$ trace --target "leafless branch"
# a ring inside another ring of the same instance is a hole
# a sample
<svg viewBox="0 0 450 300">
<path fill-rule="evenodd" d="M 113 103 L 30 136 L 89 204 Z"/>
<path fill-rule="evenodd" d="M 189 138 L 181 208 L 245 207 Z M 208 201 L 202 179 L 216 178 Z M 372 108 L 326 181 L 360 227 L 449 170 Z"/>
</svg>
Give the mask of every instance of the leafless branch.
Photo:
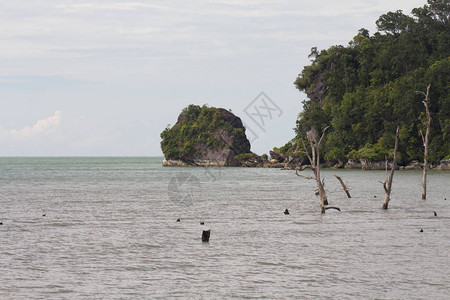
<svg viewBox="0 0 450 300">
<path fill-rule="evenodd" d="M 339 191 L 341 189 L 339 187 L 335 187 L 335 189 L 331 191 L 327 189 L 326 190 L 327 194 L 333 194 Z"/>
<path fill-rule="evenodd" d="M 301 139 L 302 145 L 303 143 L 303 148 L 305 149 L 304 153 L 306 154 L 310 162 L 311 165 L 313 163 L 313 161 L 310 155 L 306 150 L 307 149 L 305 143 L 303 139 Z"/>
<path fill-rule="evenodd" d="M 341 185 L 348 198 L 351 198 L 351 196 L 348 189 L 346 185 L 343 181 L 342 178 L 336 175 L 333 175 L 337 178 Z"/>
<path fill-rule="evenodd" d="M 423 143 L 424 145 L 425 143 L 425 138 L 421 129 L 420 128 L 419 132 L 421 136 Z"/>
<path fill-rule="evenodd" d="M 319 141 L 318 145 L 319 147 L 325 135 L 326 131 L 330 126 L 326 126 L 323 131 L 322 135 Z"/>
<path fill-rule="evenodd" d="M 298 173 L 298 169 L 294 170 L 296 171 L 296 175 L 305 179 L 309 179 L 307 180 L 313 179 L 317 179 L 314 177 L 310 176 L 306 176 Z"/>
</svg>

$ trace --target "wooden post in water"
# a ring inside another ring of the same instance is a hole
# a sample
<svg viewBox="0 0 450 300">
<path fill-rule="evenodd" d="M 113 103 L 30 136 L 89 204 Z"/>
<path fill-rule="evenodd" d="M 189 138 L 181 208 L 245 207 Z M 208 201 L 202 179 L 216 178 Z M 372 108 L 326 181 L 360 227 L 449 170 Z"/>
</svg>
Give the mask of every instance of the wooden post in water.
<svg viewBox="0 0 450 300">
<path fill-rule="evenodd" d="M 205 242 L 209 242 L 210 234 L 210 230 L 204 230 L 202 233 L 202 241 Z"/>
</svg>

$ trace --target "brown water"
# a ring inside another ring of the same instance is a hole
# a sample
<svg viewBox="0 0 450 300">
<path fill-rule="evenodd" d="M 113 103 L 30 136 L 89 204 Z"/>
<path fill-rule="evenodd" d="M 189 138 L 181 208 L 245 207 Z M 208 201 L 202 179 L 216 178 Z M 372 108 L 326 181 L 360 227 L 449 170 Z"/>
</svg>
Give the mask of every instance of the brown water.
<svg viewBox="0 0 450 300">
<path fill-rule="evenodd" d="M 384 172 L 370 171 L 323 170 L 330 205 L 341 207 L 341 212 L 330 210 L 324 215 L 320 214 L 319 201 L 314 194 L 314 182 L 299 178 L 293 172 L 273 169 L 221 168 L 160 168 L 161 158 L 0 158 L 0 237 L 0 299 L 146 299 L 150 298 L 237 299 L 287 299 L 448 299 L 450 292 L 450 172 L 430 172 L 427 201 L 421 200 L 421 173 L 414 171 L 396 171 L 394 179 L 390 210 L 382 210 Z M 341 176 L 351 188 L 352 199 L 347 199 L 333 174 Z M 202 229 L 211 229 L 210 243 L 201 242 Z M 287 207 L 291 215 L 282 214 Z"/>
</svg>

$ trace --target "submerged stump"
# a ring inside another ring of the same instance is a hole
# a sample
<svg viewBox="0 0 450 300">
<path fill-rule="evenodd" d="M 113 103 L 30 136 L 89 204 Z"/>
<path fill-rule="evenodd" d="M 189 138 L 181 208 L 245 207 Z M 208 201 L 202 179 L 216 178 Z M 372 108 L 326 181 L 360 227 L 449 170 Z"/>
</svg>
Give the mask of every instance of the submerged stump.
<svg viewBox="0 0 450 300">
<path fill-rule="evenodd" d="M 203 230 L 202 235 L 202 241 L 205 242 L 209 242 L 210 234 L 210 230 Z"/>
</svg>

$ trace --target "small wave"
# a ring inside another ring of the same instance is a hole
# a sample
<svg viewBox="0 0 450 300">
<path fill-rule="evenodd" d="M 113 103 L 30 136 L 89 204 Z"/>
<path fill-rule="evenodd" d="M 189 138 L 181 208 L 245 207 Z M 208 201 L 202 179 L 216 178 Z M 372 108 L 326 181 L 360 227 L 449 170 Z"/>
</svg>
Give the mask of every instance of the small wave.
<svg viewBox="0 0 450 300">
<path fill-rule="evenodd" d="M 14 223 L 21 224 L 37 224 L 41 223 L 40 221 L 36 221 L 24 220 L 19 220 L 21 221 L 17 221 Z"/>
<path fill-rule="evenodd" d="M 256 253 L 242 253 L 244 254 L 240 254 L 240 256 L 245 257 L 257 257 L 260 255 Z"/>
<path fill-rule="evenodd" d="M 294 221 L 293 224 L 302 225 L 310 225 L 314 223 L 312 222 L 308 222 Z"/>
<path fill-rule="evenodd" d="M 162 246 L 157 244 L 149 244 L 139 243 L 135 243 L 134 242 L 133 247 L 140 248 L 162 248 Z"/>
<path fill-rule="evenodd" d="M 48 284 L 50 285 L 46 285 L 45 288 L 54 289 L 63 289 L 64 287 L 65 286 L 54 284 Z"/>
<path fill-rule="evenodd" d="M 176 266 L 183 268 L 191 268 L 198 267 L 198 265 L 183 263 L 185 264 L 179 264 Z"/>
<path fill-rule="evenodd" d="M 305 269 L 305 267 L 297 265 L 285 265 L 286 268 L 293 269 Z"/>
<path fill-rule="evenodd" d="M 22 227 L 18 229 L 20 230 L 18 231 L 23 232 L 31 232 L 32 230 L 25 228 Z"/>
<path fill-rule="evenodd" d="M 352 210 L 347 210 L 348 213 L 373 213 L 373 211 L 367 210 L 356 209 Z"/>
<path fill-rule="evenodd" d="M 37 267 L 29 266 L 31 267 L 27 267 L 26 270 L 37 271 L 46 271 L 49 269 L 42 267 Z"/>
<path fill-rule="evenodd" d="M 75 292 L 73 291 L 75 290 L 67 289 L 59 289 L 55 290 L 51 290 L 47 292 L 49 293 L 52 294 L 67 294 Z"/>
<path fill-rule="evenodd" d="M 65 227 L 79 225 L 76 223 L 60 222 L 51 222 L 53 223 L 49 223 L 48 226 L 61 227 Z"/>
<path fill-rule="evenodd" d="M 276 266 L 282 266 L 285 264 L 281 263 L 277 263 L 264 261 L 256 261 L 256 263 L 261 265 Z"/>
</svg>

